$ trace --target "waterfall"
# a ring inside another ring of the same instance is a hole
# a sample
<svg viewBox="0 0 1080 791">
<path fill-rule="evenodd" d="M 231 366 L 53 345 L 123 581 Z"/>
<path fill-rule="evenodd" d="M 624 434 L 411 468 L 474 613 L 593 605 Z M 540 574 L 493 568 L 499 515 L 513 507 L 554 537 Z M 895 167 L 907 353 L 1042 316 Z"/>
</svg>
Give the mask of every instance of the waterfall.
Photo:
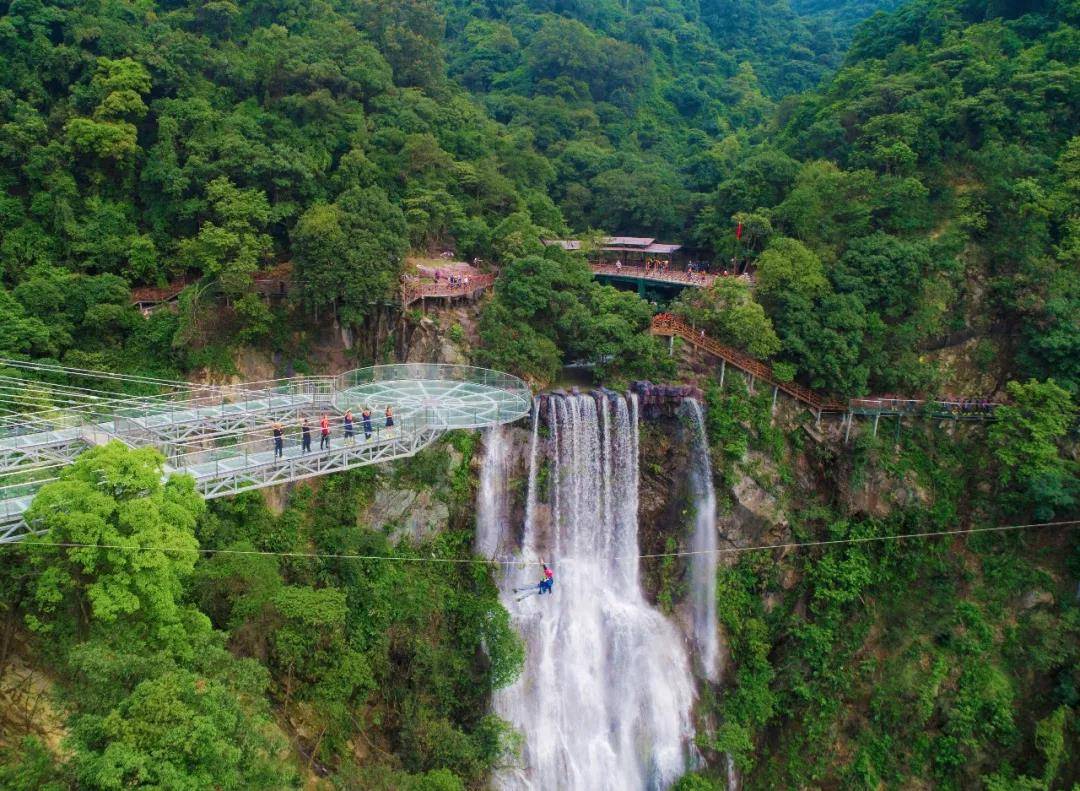
<svg viewBox="0 0 1080 791">
<path fill-rule="evenodd" d="M 691 545 L 692 552 L 690 571 L 691 581 L 692 631 L 701 671 L 710 682 L 719 683 L 721 677 L 719 635 L 716 610 L 716 575 L 717 559 L 716 500 L 711 468 L 710 453 L 702 409 L 695 399 L 685 399 L 680 407 L 692 424 L 691 462 L 689 482 L 695 509 L 695 522 Z M 728 791 L 739 791 L 739 782 L 737 768 L 731 755 L 726 753 L 724 757 Z"/>
<path fill-rule="evenodd" d="M 692 616 L 692 630 L 702 672 L 709 681 L 717 682 L 719 678 L 719 645 L 716 609 L 716 566 L 717 562 L 716 501 L 707 439 L 701 405 L 694 399 L 685 399 L 680 409 L 690 418 L 693 434 L 689 482 L 695 509 L 695 522 L 691 545 L 692 552 L 690 565 Z"/>
<path fill-rule="evenodd" d="M 509 457 L 509 444 L 504 426 L 495 426 L 486 431 L 484 437 L 485 452 L 483 458 L 478 496 L 475 541 L 475 553 L 482 557 L 493 558 L 500 548 L 504 526 L 509 520 L 509 505 L 506 493 L 507 470 Z M 534 415 L 534 432 L 536 420 Z"/>
<path fill-rule="evenodd" d="M 539 412 L 540 403 L 537 399 L 533 405 L 532 426 L 529 469 L 527 489 L 526 513 L 525 515 L 526 523 L 530 523 L 534 520 L 537 500 L 538 470 L 537 460 L 538 456 Z M 501 487 L 505 491 L 505 480 Z"/>
<path fill-rule="evenodd" d="M 541 527 L 537 502 L 528 505 L 522 545 L 522 566 L 511 567 L 502 583 L 502 598 L 527 646 L 526 666 L 516 683 L 495 693 L 495 710 L 523 735 L 521 766 L 499 772 L 495 785 L 503 790 L 618 791 L 665 789 L 684 772 L 692 729 L 690 714 L 694 688 L 683 643 L 675 627 L 645 601 L 638 580 L 638 425 L 636 400 L 568 396 L 549 399 L 549 479 L 550 533 Z M 541 555 L 555 568 L 554 593 L 515 601 L 513 589 L 539 580 Z M 540 462 L 534 414 L 534 446 L 531 452 L 530 501 Z"/>
</svg>

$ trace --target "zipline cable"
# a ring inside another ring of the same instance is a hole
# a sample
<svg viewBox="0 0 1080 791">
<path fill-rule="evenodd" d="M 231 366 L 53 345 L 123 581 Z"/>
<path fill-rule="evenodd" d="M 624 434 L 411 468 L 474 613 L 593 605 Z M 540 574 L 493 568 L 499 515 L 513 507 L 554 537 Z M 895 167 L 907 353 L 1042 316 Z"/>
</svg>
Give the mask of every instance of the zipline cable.
<svg viewBox="0 0 1080 791">
<path fill-rule="evenodd" d="M 524 560 L 477 559 L 421 557 L 405 557 L 381 555 L 364 555 L 343 553 L 295 552 L 279 551 L 148 546 L 24 540 L 19 542 L 1 543 L 0 547 L 33 546 L 64 548 L 90 548 L 138 551 L 154 551 L 212 555 L 216 554 L 320 559 L 431 563 L 435 564 L 494 565 L 514 566 L 529 563 Z M 689 556 L 705 554 L 725 554 L 843 544 L 850 544 L 1006 531 L 1046 527 L 1068 527 L 1080 525 L 1080 520 L 1061 521 L 1012 525 L 1001 525 L 989 527 L 840 539 L 720 548 L 715 550 L 646 554 L 635 556 L 639 558 L 659 558 Z"/>
<path fill-rule="evenodd" d="M 5 367 L 86 379 L 95 379 L 121 381 L 163 387 L 172 387 L 177 389 L 217 391 L 238 385 L 219 385 L 111 372 L 92 369 L 85 369 L 34 362 L 0 358 L 0 369 Z M 294 380 L 309 380 L 332 379 L 332 376 L 315 376 L 311 377 L 295 376 L 246 382 L 239 386 L 245 387 L 256 385 L 268 386 L 276 382 L 286 382 Z"/>
<path fill-rule="evenodd" d="M 0 358 L 0 367 L 4 367 L 51 373 L 82 378 L 91 378 L 130 382 L 134 383 L 183 387 L 213 387 L 209 385 L 199 385 L 182 381 L 88 369 L 17 360 L 6 358 Z"/>
</svg>

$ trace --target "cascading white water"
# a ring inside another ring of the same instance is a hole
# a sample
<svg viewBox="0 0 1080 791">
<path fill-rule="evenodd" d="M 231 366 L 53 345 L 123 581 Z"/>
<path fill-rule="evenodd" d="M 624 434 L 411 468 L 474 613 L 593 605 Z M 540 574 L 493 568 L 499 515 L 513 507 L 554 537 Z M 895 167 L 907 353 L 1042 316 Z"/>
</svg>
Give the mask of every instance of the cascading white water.
<svg viewBox="0 0 1080 791">
<path fill-rule="evenodd" d="M 693 433 L 689 482 L 695 509 L 695 522 L 691 546 L 693 553 L 690 564 L 692 615 L 692 630 L 702 673 L 709 681 L 716 682 L 719 678 L 719 644 L 716 605 L 716 570 L 717 558 L 716 501 L 707 439 L 701 406 L 695 399 L 685 399 L 682 404 L 682 412 L 689 418 Z"/>
<path fill-rule="evenodd" d="M 496 711 L 522 733 L 523 741 L 522 766 L 500 773 L 495 784 L 503 790 L 556 789 L 563 791 L 628 791 L 666 788 L 684 772 L 692 729 L 690 715 L 693 685 L 683 644 L 674 626 L 645 602 L 638 580 L 638 442 L 636 401 L 574 396 L 551 399 L 549 418 L 551 433 L 551 532 L 541 534 L 534 484 L 539 458 L 535 425 L 527 521 L 522 541 L 523 566 L 512 569 L 503 581 L 503 598 L 527 646 L 527 663 L 518 681 L 495 695 Z M 554 593 L 515 601 L 512 589 L 538 581 L 541 554 L 555 569 Z M 513 545 L 504 535 L 499 546 Z"/>
<path fill-rule="evenodd" d="M 475 552 L 482 557 L 493 558 L 500 547 L 504 526 L 509 520 L 509 504 L 505 494 L 509 456 L 509 444 L 504 426 L 496 426 L 487 430 L 484 441 L 485 449 L 480 477 L 477 507 L 477 519 L 475 537 Z M 534 414 L 534 432 L 536 429 L 536 420 Z"/>
<path fill-rule="evenodd" d="M 716 583 L 717 561 L 716 499 L 711 467 L 710 452 L 701 405 L 695 399 L 685 399 L 680 408 L 689 419 L 693 432 L 689 483 L 695 509 L 695 524 L 692 538 L 691 577 L 692 629 L 700 668 L 705 678 L 716 684 L 721 678 L 719 633 L 716 609 Z M 724 754 L 728 791 L 739 791 L 739 777 L 732 756 Z"/>
</svg>

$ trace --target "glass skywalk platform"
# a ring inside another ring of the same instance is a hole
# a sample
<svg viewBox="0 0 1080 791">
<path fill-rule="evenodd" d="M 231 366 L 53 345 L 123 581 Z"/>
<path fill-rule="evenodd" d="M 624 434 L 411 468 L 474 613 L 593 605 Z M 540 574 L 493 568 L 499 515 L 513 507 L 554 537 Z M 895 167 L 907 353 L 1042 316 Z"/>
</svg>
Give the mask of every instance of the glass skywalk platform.
<svg viewBox="0 0 1080 791">
<path fill-rule="evenodd" d="M 0 471 L 8 483 L 0 486 L 0 543 L 15 541 L 35 530 L 23 520 L 38 488 L 60 476 L 62 468 L 88 447 L 116 440 L 133 447 L 155 446 L 165 458 L 165 474 L 190 474 L 205 497 L 213 498 L 412 455 L 449 430 L 486 427 L 513 422 L 529 414 L 533 395 L 524 381 L 506 374 L 463 365 L 404 364 L 364 368 L 332 377 L 301 377 L 254 385 L 198 389 L 179 397 L 118 399 L 85 409 L 59 410 L 45 417 L 30 416 L 23 422 L 8 420 L 0 435 Z M 321 447 L 320 419 L 325 416 L 330 424 L 328 447 Z M 308 418 L 312 449 L 303 448 L 301 421 Z M 346 436 L 344 413 L 352 409 L 354 420 L 351 436 Z M 282 433 L 282 452 L 275 451 L 273 433 L 275 423 Z M 364 406 L 371 409 L 370 426 L 361 418 Z M 394 425 L 386 426 L 386 407 L 390 407 Z"/>
</svg>

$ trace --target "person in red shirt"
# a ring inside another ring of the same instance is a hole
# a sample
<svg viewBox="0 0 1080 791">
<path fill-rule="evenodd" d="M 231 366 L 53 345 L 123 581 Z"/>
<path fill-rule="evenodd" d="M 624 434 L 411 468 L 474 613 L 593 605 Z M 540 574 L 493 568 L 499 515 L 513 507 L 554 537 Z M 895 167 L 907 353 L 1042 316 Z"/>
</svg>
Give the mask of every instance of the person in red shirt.
<svg viewBox="0 0 1080 791">
<path fill-rule="evenodd" d="M 542 559 L 541 561 L 544 577 L 544 578 L 539 584 L 540 594 L 551 593 L 553 585 L 553 571 Z"/>
<path fill-rule="evenodd" d="M 330 426 L 328 416 L 324 414 L 321 419 L 320 424 L 321 433 L 320 444 L 320 450 L 325 449 L 329 449 L 330 445 Z"/>
<path fill-rule="evenodd" d="M 541 564 L 543 571 L 543 579 L 537 584 L 514 589 L 515 593 L 519 593 L 524 594 L 517 597 L 517 602 L 532 595 L 542 595 L 545 593 L 551 593 L 553 585 L 553 570 L 541 559 Z"/>
</svg>

